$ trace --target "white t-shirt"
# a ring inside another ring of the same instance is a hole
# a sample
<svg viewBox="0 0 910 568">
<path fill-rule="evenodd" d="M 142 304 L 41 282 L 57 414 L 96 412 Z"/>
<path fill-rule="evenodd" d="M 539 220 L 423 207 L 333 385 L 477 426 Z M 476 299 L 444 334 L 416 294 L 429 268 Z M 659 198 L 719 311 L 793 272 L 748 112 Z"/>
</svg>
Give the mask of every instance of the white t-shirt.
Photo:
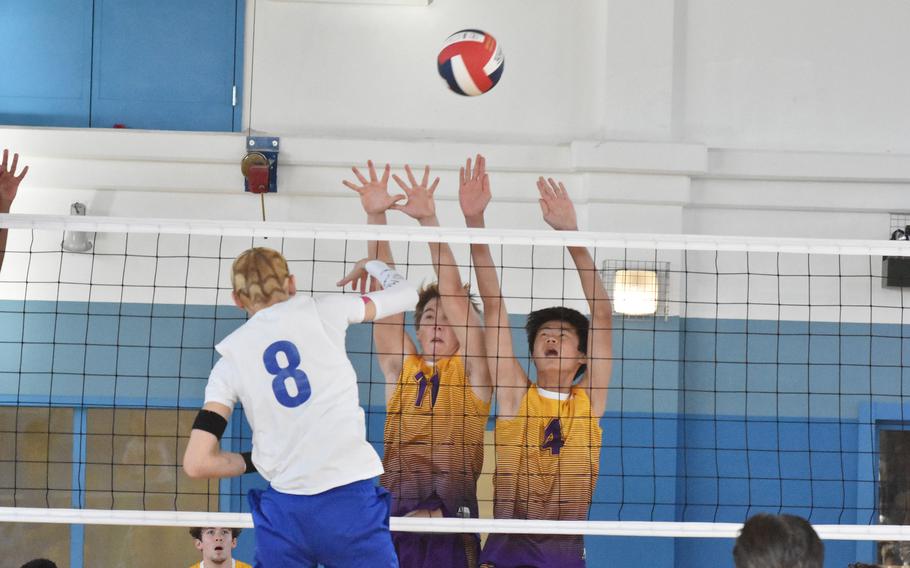
<svg viewBox="0 0 910 568">
<path fill-rule="evenodd" d="M 253 433 L 252 460 L 261 475 L 277 490 L 284 493 L 310 495 L 382 474 L 383 470 L 379 456 L 366 440 L 364 410 L 360 407 L 356 375 L 345 349 L 345 335 L 348 324 L 361 322 L 364 317 L 364 303 L 360 296 L 341 295 L 314 297 L 299 295 L 261 310 L 215 347 L 222 356 L 211 372 L 205 394 L 205 402 L 216 402 L 232 408 L 239 399 Z"/>
</svg>

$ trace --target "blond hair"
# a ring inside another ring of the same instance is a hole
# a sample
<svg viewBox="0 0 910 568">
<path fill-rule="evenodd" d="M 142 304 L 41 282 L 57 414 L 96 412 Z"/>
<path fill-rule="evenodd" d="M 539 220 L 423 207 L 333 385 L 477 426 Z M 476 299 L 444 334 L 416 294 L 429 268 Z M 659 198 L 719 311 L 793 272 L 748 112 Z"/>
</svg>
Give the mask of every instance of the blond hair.
<svg viewBox="0 0 910 568">
<path fill-rule="evenodd" d="M 235 295 L 245 308 L 252 308 L 256 309 L 268 306 L 279 301 L 287 300 L 289 296 L 286 286 L 290 274 L 286 260 L 279 252 L 269 248 L 261 247 L 255 247 L 244 252 L 237 257 L 232 266 L 232 284 Z"/>
</svg>

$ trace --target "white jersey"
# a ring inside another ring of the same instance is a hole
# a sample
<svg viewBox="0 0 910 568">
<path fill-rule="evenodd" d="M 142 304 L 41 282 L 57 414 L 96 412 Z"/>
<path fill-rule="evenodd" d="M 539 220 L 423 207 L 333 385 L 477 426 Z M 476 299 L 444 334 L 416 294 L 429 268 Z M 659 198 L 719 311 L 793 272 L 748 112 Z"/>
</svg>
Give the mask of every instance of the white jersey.
<svg viewBox="0 0 910 568">
<path fill-rule="evenodd" d="M 276 490 L 284 493 L 310 495 L 382 474 L 383 470 L 379 456 L 366 440 L 364 411 L 360 406 L 355 372 L 345 350 L 345 335 L 348 324 L 361 322 L 364 317 L 364 302 L 360 296 L 343 295 L 313 297 L 299 295 L 259 311 L 215 347 L 222 357 L 212 370 L 206 390 L 205 402 L 216 402 L 232 408 L 239 399 L 253 433 L 252 460 L 259 472 Z"/>
</svg>

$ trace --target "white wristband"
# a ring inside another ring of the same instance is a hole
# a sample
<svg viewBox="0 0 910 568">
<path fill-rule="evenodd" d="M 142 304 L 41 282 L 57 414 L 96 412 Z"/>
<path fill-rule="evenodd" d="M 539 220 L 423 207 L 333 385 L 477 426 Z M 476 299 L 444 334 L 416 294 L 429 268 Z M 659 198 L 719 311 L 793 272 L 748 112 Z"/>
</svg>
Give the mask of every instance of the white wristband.
<svg viewBox="0 0 910 568">
<path fill-rule="evenodd" d="M 369 274 L 378 280 L 383 289 L 389 289 L 394 287 L 407 279 L 393 268 L 389 267 L 387 264 L 380 260 L 371 260 L 366 263 L 365 268 Z"/>
<path fill-rule="evenodd" d="M 372 292 L 365 295 L 374 304 L 376 313 L 374 319 L 380 319 L 415 308 L 418 298 L 418 294 L 415 286 L 409 282 L 399 273 L 382 262 L 377 260 L 367 262 L 365 269 L 383 285 L 383 290 Z"/>
</svg>

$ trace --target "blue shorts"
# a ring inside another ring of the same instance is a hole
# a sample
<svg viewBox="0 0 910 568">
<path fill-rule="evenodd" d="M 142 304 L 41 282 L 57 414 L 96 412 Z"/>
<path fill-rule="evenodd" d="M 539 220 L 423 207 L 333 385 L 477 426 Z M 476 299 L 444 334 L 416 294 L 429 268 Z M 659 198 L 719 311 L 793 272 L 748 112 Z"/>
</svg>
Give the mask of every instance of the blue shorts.
<svg viewBox="0 0 910 568">
<path fill-rule="evenodd" d="M 372 480 L 365 480 L 338 487 L 316 495 L 295 495 L 278 492 L 270 487 L 265 490 L 250 490 L 248 497 L 254 523 L 256 542 L 256 568 L 315 568 L 319 563 L 328 568 L 395 568 L 399 566 L 389 531 L 390 498 L 388 492 L 374 484 Z"/>
</svg>

